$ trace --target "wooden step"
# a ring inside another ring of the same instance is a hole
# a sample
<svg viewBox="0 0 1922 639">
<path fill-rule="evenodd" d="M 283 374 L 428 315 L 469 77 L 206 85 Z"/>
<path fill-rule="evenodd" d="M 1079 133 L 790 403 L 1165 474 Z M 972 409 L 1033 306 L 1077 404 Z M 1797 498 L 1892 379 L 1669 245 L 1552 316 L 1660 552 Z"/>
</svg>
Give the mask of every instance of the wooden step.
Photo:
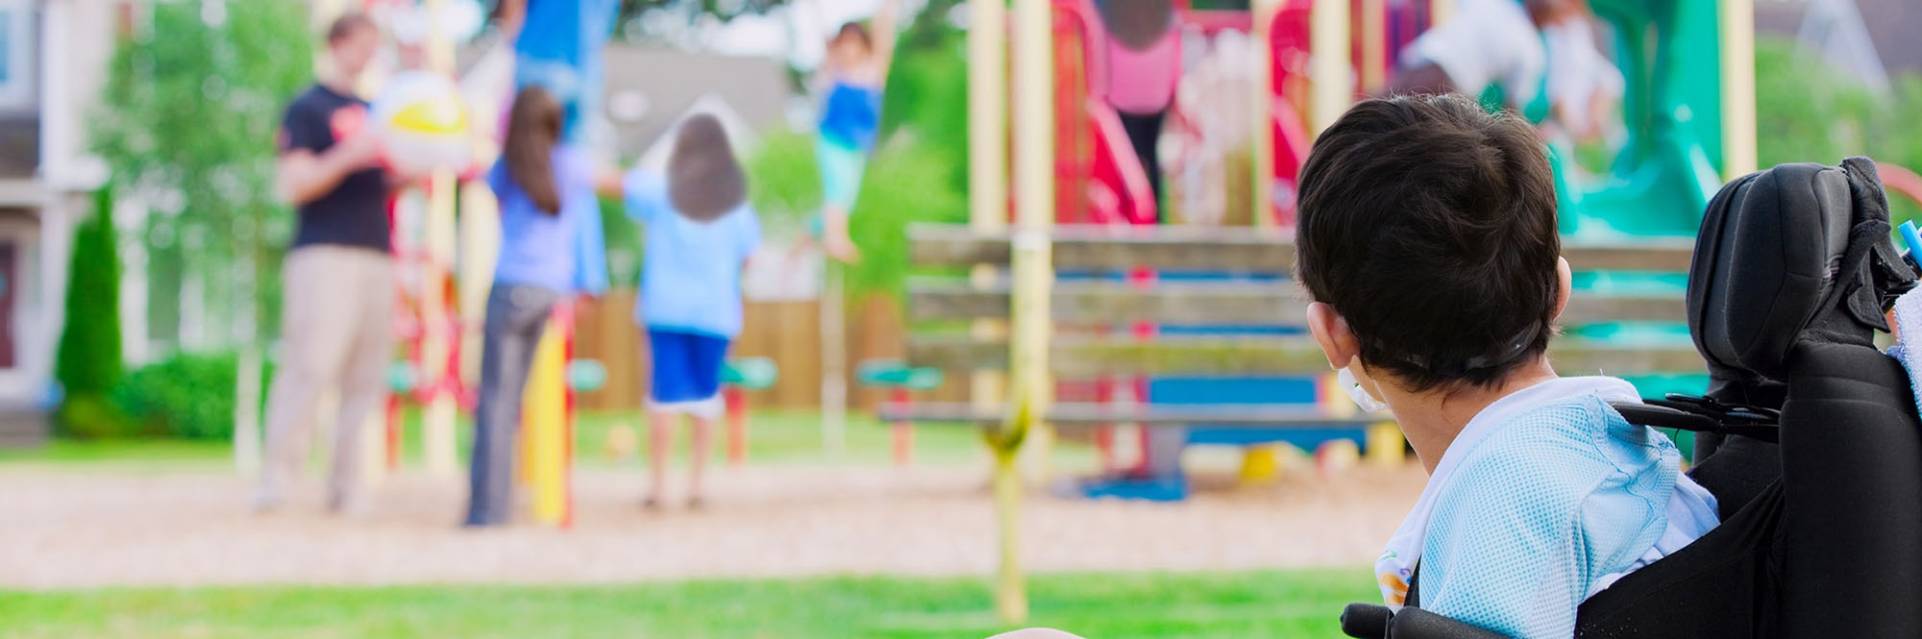
<svg viewBox="0 0 1922 639">
<path fill-rule="evenodd" d="M 1162 336 L 1150 341 L 1080 337 L 1056 337 L 1050 341 L 1050 372 L 1068 378 L 1108 375 L 1310 375 L 1328 372 L 1327 358 L 1310 338 L 1295 336 Z M 1630 346 L 1560 337 L 1550 342 L 1549 357 L 1558 372 L 1570 375 L 1602 374 L 1620 376 L 1648 374 L 1692 374 L 1705 372 L 1706 366 L 1692 345 Z M 951 371 L 1007 369 L 1010 347 L 1003 341 L 977 339 L 963 335 L 916 335 L 909 338 L 908 359 L 911 364 Z"/>
<path fill-rule="evenodd" d="M 1181 325 L 1304 326 L 1308 301 L 1295 284 L 1286 282 L 1162 282 L 1145 288 L 1122 282 L 1059 281 L 1052 288 L 1051 313 L 1056 322 L 1067 324 L 1126 324 L 1139 322 Z M 959 280 L 912 279 L 908 286 L 910 319 L 917 321 L 1008 318 L 1011 314 L 1010 290 L 1005 281 L 981 288 Z M 1574 294 L 1560 321 L 1565 327 L 1618 322 L 1684 322 L 1686 317 L 1684 297 L 1679 291 L 1671 294 Z"/>
<path fill-rule="evenodd" d="M 1126 227 L 1075 225 L 1053 227 L 1048 233 L 1051 243 L 1051 262 L 1056 270 L 1126 270 L 1138 267 L 1173 270 L 1251 273 L 1292 273 L 1296 255 L 1292 234 L 1276 230 L 1239 227 Z M 1563 253 L 1575 271 L 1688 272 L 1694 242 L 1692 238 L 1637 238 L 1631 242 L 1564 242 Z M 975 264 L 1007 264 L 1011 257 L 1011 231 L 984 232 L 958 225 L 913 225 L 908 232 L 913 262 L 928 266 L 967 266 Z"/>
<path fill-rule="evenodd" d="M 1314 405 L 1149 405 L 1125 406 L 1079 403 L 1059 403 L 1051 407 L 1045 419 L 1047 423 L 1062 428 L 1087 428 L 1107 425 L 1134 424 L 1149 427 L 1175 427 L 1195 425 L 1229 428 L 1293 428 L 1360 427 L 1391 420 L 1389 416 L 1333 412 Z M 983 410 L 966 403 L 915 403 L 910 405 L 889 404 L 880 409 L 881 419 L 889 421 L 907 420 L 919 423 L 993 425 L 1004 423 L 1009 416 L 998 410 Z"/>
</svg>

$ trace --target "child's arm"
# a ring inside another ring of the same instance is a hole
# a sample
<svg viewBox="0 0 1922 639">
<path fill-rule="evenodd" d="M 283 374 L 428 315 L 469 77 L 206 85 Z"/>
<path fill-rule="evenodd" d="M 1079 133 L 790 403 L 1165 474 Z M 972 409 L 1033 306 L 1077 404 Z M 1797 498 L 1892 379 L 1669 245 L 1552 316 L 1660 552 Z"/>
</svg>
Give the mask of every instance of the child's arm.
<svg viewBox="0 0 1922 639">
<path fill-rule="evenodd" d="M 593 177 L 593 187 L 598 196 L 609 198 L 623 198 L 626 190 L 622 174 L 617 166 L 598 166 Z"/>
<path fill-rule="evenodd" d="M 518 37 L 519 33 L 525 22 L 526 6 L 527 0 L 500 0 L 495 8 L 494 16 L 497 26 L 505 41 L 512 42 Z"/>
<path fill-rule="evenodd" d="M 1552 466 L 1564 462 L 1580 468 L 1581 460 L 1533 460 L 1504 465 L 1491 454 L 1466 461 L 1449 482 L 1451 490 L 1437 502 L 1417 576 L 1423 609 L 1482 628 L 1515 637 L 1569 637 L 1574 633 L 1577 608 L 1584 599 L 1591 576 L 1581 518 L 1586 489 L 1560 478 L 1590 475 Z"/>
<path fill-rule="evenodd" d="M 878 77 L 876 81 L 878 85 L 885 86 L 897 41 L 896 24 L 900 0 L 882 0 L 882 3 L 873 20 L 874 53 L 876 61 Z"/>
<path fill-rule="evenodd" d="M 665 177 L 660 172 L 639 168 L 629 171 L 621 180 L 620 191 L 626 213 L 629 218 L 644 223 L 658 215 L 665 209 L 668 196 Z"/>
<path fill-rule="evenodd" d="M 736 234 L 736 243 L 739 257 L 744 263 L 750 260 L 759 247 L 762 239 L 760 224 L 755 210 L 750 206 L 740 213 L 744 218 L 738 224 Z"/>
</svg>

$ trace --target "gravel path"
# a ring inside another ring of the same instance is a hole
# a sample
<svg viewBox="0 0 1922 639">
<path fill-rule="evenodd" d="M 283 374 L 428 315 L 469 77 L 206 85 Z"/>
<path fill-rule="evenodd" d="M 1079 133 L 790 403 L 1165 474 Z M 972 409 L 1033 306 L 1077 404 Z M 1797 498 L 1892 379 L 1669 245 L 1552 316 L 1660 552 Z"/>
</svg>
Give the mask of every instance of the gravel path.
<svg viewBox="0 0 1922 639">
<path fill-rule="evenodd" d="M 936 467 L 905 469 L 768 466 L 716 472 L 705 511 L 643 512 L 638 506 L 640 472 L 585 469 L 577 475 L 577 524 L 567 532 L 527 526 L 476 532 L 455 528 L 465 491 L 461 482 L 410 474 L 388 478 L 360 514 L 346 518 L 322 516 L 317 495 L 307 495 L 282 512 L 259 517 L 246 510 L 247 484 L 232 475 L 210 471 L 0 466 L 0 588 L 66 588 L 117 585 L 492 583 L 593 583 L 704 577 L 748 577 L 878 573 L 920 575 L 988 574 L 994 567 L 993 519 L 982 467 Z M 1184 504 L 1056 499 L 1036 490 L 1025 503 L 1022 526 L 1029 570 L 1199 570 L 1368 565 L 1421 487 L 1421 470 L 1412 466 L 1396 470 L 1354 469 L 1330 479 L 1294 474 L 1268 487 L 1206 490 Z"/>
</svg>

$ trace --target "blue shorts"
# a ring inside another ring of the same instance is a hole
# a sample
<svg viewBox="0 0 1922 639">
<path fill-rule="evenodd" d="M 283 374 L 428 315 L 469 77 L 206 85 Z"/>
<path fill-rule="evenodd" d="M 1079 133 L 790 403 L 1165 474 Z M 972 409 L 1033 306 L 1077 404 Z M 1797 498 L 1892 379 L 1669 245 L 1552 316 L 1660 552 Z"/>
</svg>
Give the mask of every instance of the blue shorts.
<svg viewBox="0 0 1922 639">
<path fill-rule="evenodd" d="M 648 328 L 647 333 L 652 363 L 651 373 L 650 402 L 665 406 L 710 401 L 718 396 L 725 357 L 730 344 L 727 338 L 668 329 Z"/>
</svg>

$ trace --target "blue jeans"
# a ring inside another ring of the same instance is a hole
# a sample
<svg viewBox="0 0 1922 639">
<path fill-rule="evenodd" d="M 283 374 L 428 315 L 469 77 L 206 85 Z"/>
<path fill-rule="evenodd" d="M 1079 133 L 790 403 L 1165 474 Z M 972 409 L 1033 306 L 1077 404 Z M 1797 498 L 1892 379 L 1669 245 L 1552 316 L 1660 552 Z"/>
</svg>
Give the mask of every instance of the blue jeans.
<svg viewBox="0 0 1922 639">
<path fill-rule="evenodd" d="M 475 436 L 470 467 L 470 502 L 464 526 L 483 526 L 503 524 L 511 520 L 513 475 L 522 400 L 534 354 L 551 311 L 561 293 L 541 287 L 496 283 L 491 292 L 486 307 L 480 380 L 475 411 Z"/>
</svg>

